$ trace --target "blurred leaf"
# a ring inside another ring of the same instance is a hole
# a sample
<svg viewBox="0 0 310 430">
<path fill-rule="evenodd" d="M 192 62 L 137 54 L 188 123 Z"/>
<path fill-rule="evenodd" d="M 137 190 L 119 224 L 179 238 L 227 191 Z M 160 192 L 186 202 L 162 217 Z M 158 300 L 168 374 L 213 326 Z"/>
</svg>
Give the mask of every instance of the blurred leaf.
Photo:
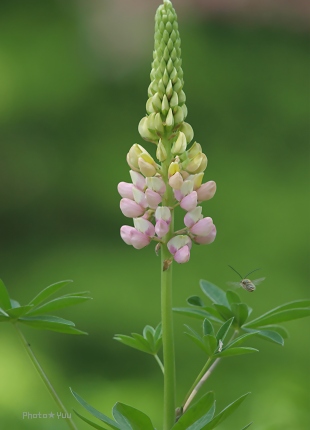
<svg viewBox="0 0 310 430">
<path fill-rule="evenodd" d="M 253 424 L 253 422 L 250 423 L 243 428 L 242 430 L 245 430 Z"/>
<path fill-rule="evenodd" d="M 218 318 L 214 316 L 210 313 L 206 311 L 201 309 L 183 308 L 173 308 L 173 311 L 180 314 L 191 317 L 202 319 L 208 318 L 210 320 L 218 323 L 222 323 L 223 321 Z"/>
<path fill-rule="evenodd" d="M 150 419 L 147 415 L 140 411 L 132 407 L 122 403 L 117 402 L 113 409 L 113 415 L 115 419 L 121 426 L 122 430 L 123 430 L 123 425 L 130 430 L 155 430 Z"/>
<path fill-rule="evenodd" d="M 206 318 L 203 322 L 203 333 L 204 335 L 211 334 L 209 335 L 214 335 L 214 329 L 212 323 Z"/>
<path fill-rule="evenodd" d="M 261 316 L 243 326 L 247 327 L 256 327 L 268 325 L 281 322 L 288 321 L 305 317 L 310 316 L 310 308 L 299 308 L 295 309 L 289 309 L 275 313 Z"/>
<path fill-rule="evenodd" d="M 214 306 L 216 309 L 225 320 L 231 319 L 234 315 L 229 307 L 225 306 L 226 305 L 214 304 Z"/>
<path fill-rule="evenodd" d="M 193 306 L 197 306 L 202 307 L 204 306 L 204 304 L 202 300 L 199 296 L 192 296 L 187 299 L 187 303 Z"/>
<path fill-rule="evenodd" d="M 40 315 L 56 310 L 74 305 L 76 305 L 86 301 L 92 299 L 91 297 L 66 295 L 67 296 L 62 296 L 52 300 L 42 305 L 37 307 L 28 313 L 28 315 Z"/>
<path fill-rule="evenodd" d="M 74 413 L 81 419 L 92 427 L 97 429 L 98 430 L 107 430 L 107 429 L 91 421 L 77 412 L 77 411 L 73 409 Z"/>
<path fill-rule="evenodd" d="M 246 394 L 242 396 L 235 401 L 229 405 L 224 409 L 217 415 L 205 426 L 200 430 L 209 430 L 213 429 L 219 424 L 222 422 L 236 410 L 244 400 L 250 393 L 246 393 Z"/>
<path fill-rule="evenodd" d="M 11 308 L 17 308 L 21 306 L 19 302 L 13 299 L 10 299 L 11 304 Z"/>
<path fill-rule="evenodd" d="M 241 303 L 241 300 L 238 294 L 233 291 L 229 290 L 226 293 L 226 297 L 229 304 L 232 305 L 234 303 Z"/>
<path fill-rule="evenodd" d="M 254 323 L 256 324 L 257 321 L 260 321 L 266 317 L 289 309 L 296 309 L 309 308 L 310 304 L 310 300 L 306 299 L 302 299 L 304 300 L 299 300 L 287 303 L 279 306 L 271 310 L 260 316 L 248 323 L 246 325 Z"/>
<path fill-rule="evenodd" d="M 31 304 L 35 306 L 47 299 L 47 298 L 66 285 L 71 282 L 74 282 L 71 280 L 67 280 L 65 281 L 61 281 L 56 283 L 49 286 L 44 289 L 33 298 L 29 303 L 29 305 Z"/>
<path fill-rule="evenodd" d="M 143 336 L 139 334 L 135 333 L 131 333 L 131 336 L 116 334 L 114 337 L 115 340 L 119 341 L 124 344 L 133 348 L 149 354 L 154 355 L 158 352 L 162 345 L 162 337 L 161 322 L 155 329 L 147 324 L 143 330 Z"/>
<path fill-rule="evenodd" d="M 225 306 L 229 306 L 229 304 L 227 300 L 225 292 L 221 289 L 215 285 L 205 280 L 200 280 L 200 286 L 202 290 L 209 298 L 213 303 L 219 304 Z"/>
<path fill-rule="evenodd" d="M 114 339 L 124 344 L 133 348 L 149 354 L 153 354 L 152 350 L 148 344 L 141 343 L 140 340 L 127 335 L 115 334 Z"/>
<path fill-rule="evenodd" d="M 7 313 L 9 314 L 11 318 L 18 318 L 25 314 L 34 307 L 32 306 L 34 305 L 24 305 L 26 306 L 22 306 L 11 308 L 12 309 L 7 309 Z"/>
<path fill-rule="evenodd" d="M 4 309 L 5 310 L 9 308 L 11 308 L 11 304 L 9 295 L 7 290 L 2 280 L 0 278 L 0 307 Z"/>
<path fill-rule="evenodd" d="M 231 306 L 232 311 L 239 326 L 240 327 L 244 324 L 247 319 L 249 314 L 249 310 L 248 306 L 244 303 L 233 303 Z"/>
<path fill-rule="evenodd" d="M 216 335 L 216 337 L 218 341 L 220 340 L 224 341 L 225 338 L 233 322 L 234 318 L 233 316 L 232 318 L 226 321 L 219 329 Z"/>
<path fill-rule="evenodd" d="M 216 358 L 220 357 L 224 357 L 240 355 L 256 352 L 260 351 L 259 350 L 249 347 L 237 347 L 235 348 L 228 348 L 216 354 Z"/>
<path fill-rule="evenodd" d="M 37 329 L 54 331 L 62 333 L 73 334 L 79 335 L 82 334 L 88 334 L 75 328 L 75 324 L 73 322 L 54 316 L 36 316 L 34 317 L 23 317 L 18 319 L 18 323 L 19 322 Z"/>
<path fill-rule="evenodd" d="M 118 423 L 117 423 L 105 415 L 94 408 L 90 405 L 82 398 L 75 392 L 70 388 L 71 393 L 72 393 L 75 398 L 83 408 L 84 408 L 92 415 L 98 419 L 106 424 L 107 424 L 114 430 L 122 430 Z"/>
<path fill-rule="evenodd" d="M 213 418 L 214 410 L 210 411 L 215 402 L 214 399 L 214 392 L 208 392 L 201 397 L 198 402 L 193 405 L 182 415 L 178 421 L 172 428 L 174 430 L 199 430 L 202 426 L 206 424 Z"/>
</svg>

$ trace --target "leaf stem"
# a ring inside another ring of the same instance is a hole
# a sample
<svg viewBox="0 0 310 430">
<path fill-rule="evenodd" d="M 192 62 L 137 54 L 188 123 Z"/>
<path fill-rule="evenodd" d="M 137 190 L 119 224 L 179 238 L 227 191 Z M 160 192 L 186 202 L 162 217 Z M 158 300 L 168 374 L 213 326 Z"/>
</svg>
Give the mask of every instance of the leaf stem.
<svg viewBox="0 0 310 430">
<path fill-rule="evenodd" d="M 66 418 L 65 419 L 68 425 L 71 430 L 78 430 L 76 426 L 71 417 L 71 414 L 68 413 L 65 407 L 59 397 L 40 364 L 23 334 L 15 322 L 14 326 L 29 357 L 46 387 L 59 408 L 60 408 L 62 412 Z"/>
<path fill-rule="evenodd" d="M 160 368 L 164 376 L 164 366 L 162 362 L 156 353 L 155 355 L 154 353 L 154 357 L 159 365 Z"/>
</svg>

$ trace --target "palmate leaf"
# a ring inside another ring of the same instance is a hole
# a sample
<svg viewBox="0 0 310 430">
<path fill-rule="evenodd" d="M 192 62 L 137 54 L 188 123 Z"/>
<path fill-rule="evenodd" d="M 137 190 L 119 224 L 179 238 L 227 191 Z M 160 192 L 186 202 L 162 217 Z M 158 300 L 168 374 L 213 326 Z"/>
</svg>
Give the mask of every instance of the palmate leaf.
<svg viewBox="0 0 310 430">
<path fill-rule="evenodd" d="M 276 331 L 270 330 L 265 330 L 265 327 L 263 330 L 257 329 L 252 331 L 257 335 L 257 336 L 265 340 L 267 340 L 280 345 L 283 346 L 284 344 L 284 340 L 282 336 Z M 251 332 L 251 329 L 244 329 L 247 331 Z"/>
<path fill-rule="evenodd" d="M 192 296 L 187 299 L 187 302 L 189 305 L 203 307 L 204 305 L 203 301 L 202 300 L 199 296 Z"/>
<path fill-rule="evenodd" d="M 225 338 L 233 322 L 234 318 L 233 316 L 232 318 L 226 321 L 219 329 L 216 335 L 216 337 L 218 341 L 220 340 L 224 341 Z"/>
<path fill-rule="evenodd" d="M 74 413 L 81 419 L 92 427 L 98 430 L 107 430 L 107 429 L 101 426 L 100 425 L 93 422 L 80 414 L 75 410 L 73 408 Z"/>
<path fill-rule="evenodd" d="M 240 355 L 256 352 L 258 352 L 258 350 L 254 348 L 248 347 L 237 347 L 235 348 L 231 348 L 225 349 L 214 356 L 217 358 L 222 357 L 226 357 Z"/>
<path fill-rule="evenodd" d="M 214 329 L 212 323 L 206 318 L 203 322 L 203 333 L 204 335 L 211 334 L 209 335 L 214 335 Z"/>
<path fill-rule="evenodd" d="M 51 285 L 47 287 L 35 296 L 29 303 L 29 305 L 31 304 L 35 306 L 36 306 L 46 300 L 46 299 L 69 283 L 74 282 L 71 280 L 64 280 L 66 281 L 61 281 Z"/>
<path fill-rule="evenodd" d="M 232 305 L 234 303 L 241 303 L 241 300 L 239 296 L 236 292 L 229 290 L 227 290 L 226 293 L 226 297 L 229 304 L 230 305 Z"/>
<path fill-rule="evenodd" d="M 80 405 L 85 409 L 93 416 L 106 424 L 114 430 L 123 430 L 118 423 L 108 417 L 87 403 L 86 401 L 70 388 L 70 390 L 73 395 Z"/>
<path fill-rule="evenodd" d="M 235 316 L 233 312 L 232 311 L 229 306 L 218 304 L 214 304 L 214 306 L 219 313 L 223 318 L 225 320 L 231 319 L 231 318 Z"/>
<path fill-rule="evenodd" d="M 144 328 L 143 332 L 143 336 L 137 333 L 132 333 L 131 336 L 119 334 L 114 335 L 114 339 L 124 344 L 133 348 L 149 354 L 154 355 L 158 352 L 162 345 L 162 335 L 161 324 L 159 324 L 155 329 L 148 325 Z"/>
<path fill-rule="evenodd" d="M 173 308 L 173 311 L 182 315 L 183 315 L 196 318 L 196 319 L 200 319 L 204 320 L 206 318 L 214 322 L 221 323 L 223 323 L 223 320 L 221 316 L 222 315 L 216 316 L 210 312 L 204 309 L 186 308 Z"/>
<path fill-rule="evenodd" d="M 19 318 L 24 315 L 28 313 L 33 307 L 33 305 L 24 305 L 26 306 L 21 306 L 10 308 L 12 309 L 7 309 L 7 312 L 10 317 L 14 319 L 17 318 Z"/>
<path fill-rule="evenodd" d="M 155 430 L 150 419 L 147 415 L 140 411 L 132 407 L 122 403 L 117 402 L 113 408 L 113 415 L 115 419 L 120 425 L 122 430 L 124 429 L 133 430 Z"/>
<path fill-rule="evenodd" d="M 227 300 L 225 292 L 221 289 L 212 283 L 205 280 L 200 280 L 200 286 L 205 295 L 210 299 L 213 303 L 229 307 L 229 304 Z"/>
<path fill-rule="evenodd" d="M 225 349 L 229 348 L 233 346 L 236 347 L 242 344 L 248 338 L 257 334 L 257 332 L 258 331 L 254 330 L 253 331 L 243 334 L 240 336 L 231 341 L 225 348 Z"/>
<path fill-rule="evenodd" d="M 53 331 L 63 333 L 79 335 L 86 334 L 88 333 L 82 331 L 75 328 L 75 324 L 73 322 L 54 316 L 47 316 L 41 315 L 43 316 L 25 317 L 18 318 L 18 322 L 27 325 L 36 329 L 40 329 Z"/>
<path fill-rule="evenodd" d="M 198 402 L 191 406 L 180 418 L 176 424 L 175 423 L 171 430 L 199 430 L 213 418 L 214 412 L 215 401 L 213 392 L 208 392 L 200 398 Z"/>
<path fill-rule="evenodd" d="M 231 305 L 231 309 L 235 318 L 236 322 L 237 322 L 239 327 L 242 327 L 249 315 L 250 311 L 248 306 L 244 303 L 234 303 Z"/>
<path fill-rule="evenodd" d="M 211 430 L 215 428 L 216 426 L 222 422 L 235 411 L 250 393 L 247 393 L 242 396 L 233 402 L 224 409 L 217 415 L 205 426 L 200 429 L 202 430 Z"/>
<path fill-rule="evenodd" d="M 262 327 L 266 325 L 275 324 L 281 322 L 288 321 L 305 317 L 310 316 L 310 308 L 302 307 L 304 308 L 292 308 L 286 309 L 276 313 L 267 313 L 244 325 L 244 327 Z"/>
<path fill-rule="evenodd" d="M 88 296 L 84 296 L 76 295 L 78 296 L 70 295 L 65 295 L 52 300 L 40 306 L 39 306 L 32 310 L 30 308 L 30 311 L 26 313 L 31 316 L 40 315 L 57 310 L 63 308 L 70 306 L 79 304 L 88 300 L 92 299 L 92 298 Z M 33 309 L 33 305 L 29 305 L 32 307 Z"/>
</svg>

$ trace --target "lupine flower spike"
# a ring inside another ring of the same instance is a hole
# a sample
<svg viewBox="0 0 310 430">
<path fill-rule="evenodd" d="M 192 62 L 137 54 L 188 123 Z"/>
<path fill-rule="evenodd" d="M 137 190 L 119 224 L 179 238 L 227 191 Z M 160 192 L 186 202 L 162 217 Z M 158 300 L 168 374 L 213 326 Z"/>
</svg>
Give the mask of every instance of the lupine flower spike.
<svg viewBox="0 0 310 430">
<path fill-rule="evenodd" d="M 156 161 L 142 145 L 136 143 L 130 148 L 127 157 L 132 183 L 119 182 L 118 191 L 122 198 L 120 204 L 121 210 L 126 217 L 133 218 L 134 227 L 125 225 L 121 229 L 121 236 L 125 243 L 139 249 L 145 247 L 152 241 L 156 241 L 157 249 L 163 244 L 167 246 L 171 256 L 164 265 L 167 269 L 173 260 L 181 264 L 189 261 L 192 244 L 208 244 L 214 241 L 216 234 L 216 229 L 211 218 L 202 216 L 202 208 L 199 204 L 214 197 L 216 186 L 214 181 L 202 182 L 207 163 L 207 158 L 198 142 L 192 142 L 194 135 L 191 125 L 185 122 L 187 116 L 186 97 L 183 89 L 184 85 L 181 54 L 181 44 L 176 13 L 170 1 L 165 0 L 158 9 L 155 18 L 155 41 L 151 74 L 151 82 L 148 89 L 148 99 L 146 103 L 146 116 L 140 121 L 138 129 L 143 139 L 156 145 Z M 175 231 L 173 225 L 173 212 L 178 205 L 185 211 L 184 227 Z"/>
</svg>

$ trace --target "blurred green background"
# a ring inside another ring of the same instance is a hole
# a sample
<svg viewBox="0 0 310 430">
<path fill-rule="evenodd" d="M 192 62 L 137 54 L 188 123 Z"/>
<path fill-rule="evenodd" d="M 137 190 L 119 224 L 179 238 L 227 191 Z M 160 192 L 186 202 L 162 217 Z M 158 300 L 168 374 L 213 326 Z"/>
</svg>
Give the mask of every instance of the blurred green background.
<svg viewBox="0 0 310 430">
<path fill-rule="evenodd" d="M 111 340 L 115 333 L 141 332 L 145 324 L 156 325 L 160 319 L 159 262 L 152 247 L 138 251 L 125 245 L 119 237 L 119 226 L 128 223 L 119 210 L 118 181 L 130 181 L 125 155 L 135 141 L 154 153 L 152 144 L 143 142 L 137 131 L 138 122 L 144 116 L 153 46 L 153 18 L 160 1 L 34 0 L 2 0 L 0 6 L 0 189 L 1 207 L 0 274 L 14 298 L 25 304 L 43 287 L 64 279 L 74 279 L 67 292 L 89 289 L 95 300 L 58 314 L 74 321 L 79 328 L 88 332 L 90 336 L 80 337 L 24 329 L 24 333 L 68 408 L 79 408 L 69 392 L 69 386 L 107 415 L 116 401 L 122 401 L 148 413 L 159 430 L 161 425 L 162 379 L 154 359 Z M 217 181 L 218 190 L 214 199 L 204 204 L 204 215 L 213 217 L 218 230 L 217 240 L 210 246 L 193 247 L 190 263 L 174 267 L 174 304 L 183 307 L 187 297 L 199 293 L 198 279 L 204 278 L 224 287 L 227 281 L 238 280 L 227 264 L 243 273 L 262 266 L 259 275 L 268 277 L 253 295 L 240 293 L 254 309 L 254 316 L 284 302 L 309 297 L 309 35 L 304 28 L 305 14 L 280 14 L 281 6 L 270 11 L 267 3 L 258 16 L 237 10 L 212 10 L 212 2 L 174 0 L 179 15 L 189 122 L 209 159 L 205 179 Z M 252 394 L 230 420 L 220 425 L 222 430 L 238 430 L 253 419 L 255 430 L 305 430 L 310 428 L 309 407 L 309 351 L 308 342 L 309 320 L 299 320 L 286 324 L 291 334 L 284 348 L 254 339 L 250 344 L 260 349 L 260 354 L 225 359 L 206 385 L 205 390 L 215 390 L 219 409 L 249 390 Z M 59 420 L 22 420 L 22 412 L 47 413 L 57 410 L 34 370 L 12 328 L 2 324 L 0 334 L 0 421 L 2 429 L 65 429 L 65 424 Z M 204 357 L 183 334 L 183 325 L 191 320 L 175 315 L 178 391 L 177 396 L 179 404 L 204 362 Z M 79 429 L 90 428 L 78 421 Z"/>
</svg>

